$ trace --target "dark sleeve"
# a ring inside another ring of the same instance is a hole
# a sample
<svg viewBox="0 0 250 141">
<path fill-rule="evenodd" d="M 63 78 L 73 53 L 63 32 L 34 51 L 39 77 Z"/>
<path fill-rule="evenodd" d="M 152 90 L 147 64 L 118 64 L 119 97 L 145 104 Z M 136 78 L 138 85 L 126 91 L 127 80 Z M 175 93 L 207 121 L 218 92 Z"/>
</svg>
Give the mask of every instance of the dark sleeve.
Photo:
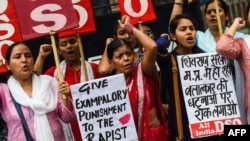
<svg viewBox="0 0 250 141">
<path fill-rule="evenodd" d="M 159 66 L 160 70 L 160 96 L 162 103 L 163 103 L 167 104 L 169 100 L 169 88 L 168 90 L 169 84 L 171 84 L 169 73 L 171 69 L 171 64 L 169 64 L 170 59 L 169 55 L 165 57 L 157 57 L 157 62 Z"/>
</svg>

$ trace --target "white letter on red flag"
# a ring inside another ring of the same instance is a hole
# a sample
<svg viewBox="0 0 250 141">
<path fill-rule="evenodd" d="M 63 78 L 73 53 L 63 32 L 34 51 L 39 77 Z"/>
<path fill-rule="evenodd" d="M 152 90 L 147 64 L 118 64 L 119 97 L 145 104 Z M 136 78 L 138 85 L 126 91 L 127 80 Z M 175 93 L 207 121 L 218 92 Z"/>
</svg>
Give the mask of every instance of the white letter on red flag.
<svg viewBox="0 0 250 141">
<path fill-rule="evenodd" d="M 91 1 L 89 0 L 72 0 L 73 6 L 78 16 L 78 21 L 79 27 L 73 30 L 69 30 L 61 32 L 59 34 L 60 37 L 70 36 L 75 34 L 77 32 L 81 34 L 85 34 L 92 33 L 96 31 L 94 20 L 93 12 L 92 10 Z"/>
<path fill-rule="evenodd" d="M 18 21 L 22 36 L 23 40 L 28 40 L 34 38 L 43 36 L 49 34 L 50 31 L 62 31 L 77 27 L 78 26 L 78 22 L 71 0 L 35 0 L 37 1 L 31 0 L 24 0 L 26 1 L 18 0 L 13 0 L 15 9 L 17 15 Z M 25 10 L 23 9 L 25 6 Z"/>
<path fill-rule="evenodd" d="M 140 21 L 139 20 L 143 21 L 144 22 L 151 21 L 155 19 L 157 19 L 156 18 L 153 7 L 151 0 L 133 0 L 133 3 L 132 0 L 118 0 L 119 5 L 120 9 L 121 15 L 129 15 L 131 18 L 131 23 L 136 24 Z"/>
<path fill-rule="evenodd" d="M 17 41 L 21 41 L 22 40 L 20 32 L 16 18 L 16 17 L 12 0 L 1 0 L 0 9 L 0 49 L 2 50 L 4 46 L 7 47 L 13 43 Z M 0 53 L 0 58 L 2 58 L 5 54 L 4 55 L 2 54 L 3 52 Z"/>
</svg>

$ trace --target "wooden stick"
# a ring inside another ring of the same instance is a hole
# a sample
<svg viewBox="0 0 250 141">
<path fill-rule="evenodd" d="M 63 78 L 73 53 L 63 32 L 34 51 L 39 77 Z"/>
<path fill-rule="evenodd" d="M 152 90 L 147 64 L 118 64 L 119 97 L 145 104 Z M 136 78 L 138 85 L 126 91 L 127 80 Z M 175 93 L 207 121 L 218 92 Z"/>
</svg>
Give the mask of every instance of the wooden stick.
<svg viewBox="0 0 250 141">
<path fill-rule="evenodd" d="M 215 0 L 216 12 L 217 19 L 219 31 L 219 35 L 221 36 L 223 34 L 221 20 L 219 10 L 218 0 Z"/>
<path fill-rule="evenodd" d="M 176 112 L 176 119 L 177 125 L 178 137 L 176 137 L 176 141 L 183 141 L 184 137 L 183 126 L 182 118 L 182 114 L 180 102 L 180 98 L 178 78 L 177 64 L 174 56 L 171 54 L 172 69 L 173 77 L 174 92 L 174 96 Z"/>
<path fill-rule="evenodd" d="M 54 38 L 55 33 L 56 32 L 52 31 L 50 32 L 50 36 L 52 44 L 54 58 L 57 70 L 57 74 L 59 82 L 62 82 L 63 79 L 61 70 L 60 66 L 59 59 L 56 47 L 55 36 Z"/>
<path fill-rule="evenodd" d="M 80 54 L 82 62 L 82 65 L 84 73 L 85 81 L 88 81 L 88 77 L 87 70 L 86 66 L 85 61 L 84 53 L 82 44 L 81 37 L 79 33 L 77 33 L 77 37 L 78 41 Z"/>
<path fill-rule="evenodd" d="M 138 27 L 141 32 L 145 31 L 143 29 L 142 22 L 143 21 L 139 20 Z"/>
</svg>

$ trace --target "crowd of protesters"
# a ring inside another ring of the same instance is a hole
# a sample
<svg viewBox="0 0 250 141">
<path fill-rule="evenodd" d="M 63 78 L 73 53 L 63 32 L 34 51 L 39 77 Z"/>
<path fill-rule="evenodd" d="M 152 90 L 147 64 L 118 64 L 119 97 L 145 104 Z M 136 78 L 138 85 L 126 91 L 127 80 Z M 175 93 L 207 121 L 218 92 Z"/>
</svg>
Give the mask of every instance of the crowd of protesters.
<svg viewBox="0 0 250 141">
<path fill-rule="evenodd" d="M 55 65 L 51 67 L 43 73 L 42 72 L 46 59 L 53 51 L 51 44 L 41 44 L 37 58 L 34 60 L 32 52 L 24 42 L 17 42 L 9 46 L 4 55 L 5 63 L 0 59 L 0 72 L 1 76 L 0 91 L 0 140 L 31 140 L 46 141 L 50 140 L 71 141 L 79 141 L 83 140 L 74 109 L 72 101 L 73 97 L 69 86 L 86 81 L 118 74 L 124 74 L 130 103 L 138 138 L 139 141 L 155 141 L 159 140 L 166 141 L 180 140 L 187 141 L 223 141 L 223 135 L 216 135 L 192 139 L 189 125 L 188 112 L 185 106 L 184 94 L 182 90 L 180 75 L 178 75 L 178 85 L 176 85 L 173 78 L 175 77 L 172 68 L 173 62 L 177 63 L 177 56 L 195 54 L 217 52 L 226 58 L 231 59 L 231 67 L 233 74 L 233 79 L 242 122 L 242 124 L 250 124 L 250 94 L 249 75 L 247 71 L 250 67 L 250 54 L 249 50 L 250 46 L 250 36 L 239 31 L 249 23 L 249 4 L 246 12 L 247 18 L 241 17 L 236 17 L 232 25 L 228 25 L 229 15 L 229 8 L 226 2 L 222 0 L 218 0 L 219 15 L 222 25 L 218 25 L 216 10 L 216 0 L 207 0 L 204 11 L 205 22 L 208 28 L 204 31 L 199 31 L 192 17 L 183 13 L 184 0 L 174 0 L 168 27 L 170 33 L 162 33 L 161 37 L 155 39 L 154 30 L 150 23 L 144 23 L 136 25 L 131 24 L 129 16 L 125 15 L 121 17 L 114 26 L 114 36 L 106 38 L 105 49 L 99 63 L 89 62 L 81 58 L 79 48 L 78 35 L 62 36 L 58 32 L 58 38 L 56 44 L 58 53 L 63 58 L 58 69 Z M 57 69 L 62 70 L 62 80 L 58 79 L 59 75 Z M 222 36 L 220 32 L 220 26 L 224 32 Z M 167 49 L 171 46 L 174 46 L 172 50 Z M 82 69 L 84 64 L 87 69 Z M 88 76 L 84 75 L 86 70 Z M 180 118 L 181 122 L 176 119 Z M 181 124 L 182 130 L 179 129 Z"/>
</svg>

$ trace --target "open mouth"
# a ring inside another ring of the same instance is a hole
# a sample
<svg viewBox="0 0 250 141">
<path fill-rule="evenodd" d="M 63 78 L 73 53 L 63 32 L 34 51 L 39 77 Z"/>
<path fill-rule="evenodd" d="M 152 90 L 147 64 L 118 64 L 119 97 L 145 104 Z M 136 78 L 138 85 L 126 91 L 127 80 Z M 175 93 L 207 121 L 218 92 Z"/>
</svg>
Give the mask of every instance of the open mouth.
<svg viewBox="0 0 250 141">
<path fill-rule="evenodd" d="M 68 51 L 68 54 L 74 54 L 74 52 L 72 51 Z"/>
<path fill-rule="evenodd" d="M 24 70 L 25 71 L 29 69 L 30 68 L 26 65 L 25 64 L 22 68 L 22 70 Z"/>
<path fill-rule="evenodd" d="M 125 71 L 126 70 L 131 68 L 132 66 L 129 64 L 128 64 L 124 66 Z"/>
<path fill-rule="evenodd" d="M 215 19 L 210 20 L 211 23 L 217 23 L 217 20 Z"/>
<path fill-rule="evenodd" d="M 191 37 L 187 37 L 187 41 L 189 42 L 193 42 L 194 40 L 194 38 L 190 36 Z"/>
</svg>

